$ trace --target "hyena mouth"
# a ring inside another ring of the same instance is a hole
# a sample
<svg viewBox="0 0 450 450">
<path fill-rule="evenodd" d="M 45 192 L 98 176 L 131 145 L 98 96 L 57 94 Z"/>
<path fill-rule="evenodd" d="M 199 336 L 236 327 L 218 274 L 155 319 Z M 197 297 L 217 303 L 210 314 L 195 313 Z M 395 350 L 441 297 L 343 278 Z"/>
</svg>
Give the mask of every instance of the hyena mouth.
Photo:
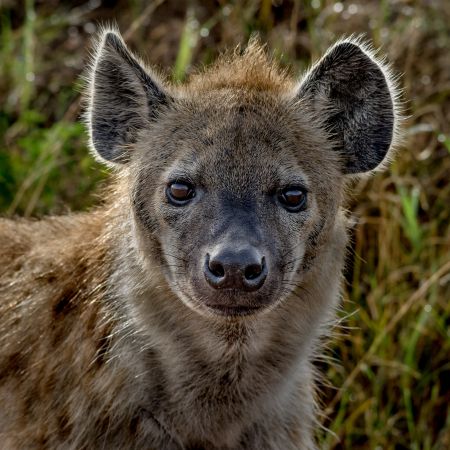
<svg viewBox="0 0 450 450">
<path fill-rule="evenodd" d="M 220 305 L 206 304 L 207 307 L 215 313 L 222 316 L 246 316 L 254 314 L 260 310 L 264 309 L 262 305 L 260 306 L 228 306 Z"/>
</svg>

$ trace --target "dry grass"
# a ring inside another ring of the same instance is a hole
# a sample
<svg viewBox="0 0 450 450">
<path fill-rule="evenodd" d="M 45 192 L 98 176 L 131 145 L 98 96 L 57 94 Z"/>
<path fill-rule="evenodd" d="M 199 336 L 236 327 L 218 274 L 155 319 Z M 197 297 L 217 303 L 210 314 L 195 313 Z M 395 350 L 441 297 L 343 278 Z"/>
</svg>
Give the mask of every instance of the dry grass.
<svg viewBox="0 0 450 450">
<path fill-rule="evenodd" d="M 447 0 L 421 1 L 374 1 L 334 2 L 325 0 L 305 1 L 204 1 L 178 2 L 174 0 L 110 2 L 110 8 L 97 2 L 27 1 L 22 5 L 4 0 L 0 5 L 0 209 L 6 214 L 35 215 L 89 207 L 96 199 L 88 195 L 105 174 L 88 156 L 84 131 L 76 121 L 79 111 L 77 88 L 86 57 L 89 35 L 95 31 L 97 21 L 116 21 L 134 49 L 147 53 L 149 62 L 174 70 L 169 74 L 176 82 L 188 75 L 193 64 L 207 64 L 223 49 L 246 41 L 253 31 L 258 31 L 283 64 L 289 64 L 294 72 L 302 70 L 341 34 L 363 33 L 389 57 L 401 78 L 408 117 L 405 127 L 405 141 L 389 171 L 353 185 L 349 207 L 355 219 L 352 250 L 349 255 L 341 325 L 330 345 L 329 357 L 317 363 L 335 388 L 324 385 L 322 399 L 327 415 L 322 422 L 331 432 L 320 432 L 322 448 L 375 449 L 450 449 L 450 153 L 450 4 Z"/>
</svg>

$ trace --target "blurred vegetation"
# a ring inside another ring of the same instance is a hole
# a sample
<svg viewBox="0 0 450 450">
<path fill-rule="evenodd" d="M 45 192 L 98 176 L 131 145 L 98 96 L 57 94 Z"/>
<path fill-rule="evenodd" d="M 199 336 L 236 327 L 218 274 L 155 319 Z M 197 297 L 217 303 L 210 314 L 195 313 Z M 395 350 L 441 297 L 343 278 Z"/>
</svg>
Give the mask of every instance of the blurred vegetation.
<svg viewBox="0 0 450 450">
<path fill-rule="evenodd" d="M 326 357 L 316 362 L 325 374 L 320 399 L 324 410 L 323 429 L 319 434 L 322 449 L 450 449 L 450 54 L 450 3 L 446 0 L 345 1 L 217 0 L 182 2 L 173 0 L 89 1 L 0 1 L 0 213 L 9 216 L 18 215 L 32 216 L 86 209 L 97 202 L 92 193 L 107 174 L 88 153 L 84 128 L 80 123 L 80 76 L 86 64 L 91 36 L 100 22 L 116 21 L 130 46 L 153 63 L 165 68 L 176 83 L 188 76 L 194 65 L 208 64 L 221 50 L 245 41 L 256 30 L 282 63 L 299 74 L 339 36 L 362 32 L 387 54 L 402 82 L 407 116 L 404 143 L 389 171 L 353 184 L 348 206 L 354 220 L 341 317 Z"/>
</svg>

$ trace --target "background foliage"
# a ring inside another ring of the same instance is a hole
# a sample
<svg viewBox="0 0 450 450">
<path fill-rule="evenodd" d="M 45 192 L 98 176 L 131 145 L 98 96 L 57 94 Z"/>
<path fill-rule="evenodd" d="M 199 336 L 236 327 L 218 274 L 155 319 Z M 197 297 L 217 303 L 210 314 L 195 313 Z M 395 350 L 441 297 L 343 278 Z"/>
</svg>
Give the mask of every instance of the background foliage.
<svg viewBox="0 0 450 450">
<path fill-rule="evenodd" d="M 116 21 L 130 46 L 147 57 L 149 62 L 164 67 L 172 81 L 181 82 L 195 66 L 209 63 L 221 50 L 245 41 L 256 30 L 283 64 L 297 74 L 341 35 L 361 32 L 386 54 L 401 77 L 407 114 L 404 143 L 389 171 L 358 182 L 352 187 L 349 208 L 354 219 L 352 248 L 349 255 L 341 320 L 326 356 L 316 362 L 325 375 L 320 397 L 325 413 L 322 419 L 325 428 L 319 434 L 322 448 L 369 449 L 450 449 L 450 255 L 450 2 L 445 0 L 335 1 L 202 0 L 187 2 L 171 0 L 92 1 L 27 0 L 23 2 L 0 0 L 0 212 L 4 215 L 38 216 L 88 208 L 97 202 L 92 192 L 108 175 L 88 154 L 84 127 L 79 123 L 81 76 L 87 60 L 91 36 L 100 22 Z"/>
</svg>

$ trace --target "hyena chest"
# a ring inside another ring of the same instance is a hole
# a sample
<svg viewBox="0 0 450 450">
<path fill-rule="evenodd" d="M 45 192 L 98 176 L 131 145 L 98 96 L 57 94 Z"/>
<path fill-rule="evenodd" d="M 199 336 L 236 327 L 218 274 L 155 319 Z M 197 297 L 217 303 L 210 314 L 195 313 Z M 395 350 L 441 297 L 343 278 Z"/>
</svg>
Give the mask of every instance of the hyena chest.
<svg viewBox="0 0 450 450">
<path fill-rule="evenodd" d="M 241 442 L 247 441 L 252 434 L 255 426 L 260 427 L 267 418 L 276 416 L 275 407 L 271 399 L 282 383 L 282 377 L 281 373 L 271 374 L 266 370 L 266 376 L 263 383 L 259 363 L 256 368 L 250 362 L 239 360 L 229 361 L 209 365 L 195 361 L 190 368 L 190 373 L 181 370 L 176 378 L 176 382 L 171 382 L 172 389 L 166 413 L 174 431 L 187 448 L 194 449 L 233 449 L 240 448 Z"/>
</svg>

